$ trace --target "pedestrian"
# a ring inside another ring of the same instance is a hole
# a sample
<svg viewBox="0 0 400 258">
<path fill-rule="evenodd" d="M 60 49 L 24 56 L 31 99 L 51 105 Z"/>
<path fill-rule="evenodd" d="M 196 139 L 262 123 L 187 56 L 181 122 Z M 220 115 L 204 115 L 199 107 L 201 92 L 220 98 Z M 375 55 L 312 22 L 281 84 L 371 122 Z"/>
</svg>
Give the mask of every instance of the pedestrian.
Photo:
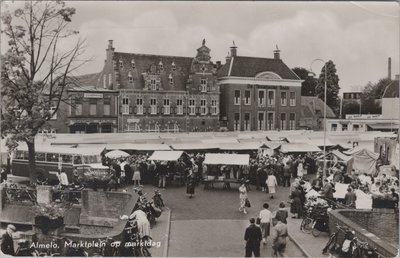
<svg viewBox="0 0 400 258">
<path fill-rule="evenodd" d="M 5 168 L 3 166 L 1 169 L 0 183 L 3 183 L 1 182 L 7 181 L 7 173 Z"/>
<path fill-rule="evenodd" d="M 262 235 L 260 227 L 256 226 L 255 223 L 255 219 L 251 217 L 250 222 L 250 226 L 246 228 L 244 239 L 246 242 L 245 253 L 245 257 L 252 257 L 253 252 L 255 257 L 260 257 L 260 242 L 262 239 Z"/>
<path fill-rule="evenodd" d="M 248 197 L 247 192 L 247 188 L 245 184 L 245 180 L 242 180 L 241 182 L 241 186 L 239 188 L 240 195 L 239 196 L 240 200 L 240 204 L 239 211 L 245 213 L 243 214 L 247 214 L 246 207 L 246 201 Z"/>
<path fill-rule="evenodd" d="M 290 183 L 291 171 L 290 167 L 287 163 L 285 166 L 284 164 L 283 172 L 283 176 L 284 178 L 283 183 L 284 188 L 285 186 L 290 187 Z"/>
<path fill-rule="evenodd" d="M 355 209 L 356 205 L 355 203 L 357 198 L 355 193 L 354 192 L 351 187 L 348 187 L 347 192 L 345 195 L 344 199 L 345 205 L 350 207 Z"/>
<path fill-rule="evenodd" d="M 192 198 L 195 192 L 195 186 L 196 182 L 195 175 L 192 169 L 189 169 L 189 175 L 187 177 L 187 187 L 186 192 L 190 199 L 191 198 Z"/>
<path fill-rule="evenodd" d="M 271 236 L 272 238 L 272 244 L 273 252 L 272 256 L 275 257 L 284 257 L 283 254 L 285 250 L 286 246 L 286 239 L 288 235 L 288 232 L 287 225 L 281 222 L 282 221 L 277 221 L 277 223 L 273 228 Z"/>
<path fill-rule="evenodd" d="M 290 195 L 289 198 L 292 199 L 290 211 L 292 214 L 292 218 L 301 218 L 303 212 L 303 208 L 301 198 L 301 192 L 299 188 L 301 187 L 300 185 L 296 185 Z"/>
<path fill-rule="evenodd" d="M 271 171 L 266 181 L 266 186 L 267 184 L 269 195 L 270 193 L 270 198 L 273 199 L 276 192 L 277 181 L 275 176 L 274 176 L 272 172 Z"/>
<path fill-rule="evenodd" d="M 263 206 L 263 210 L 261 210 L 259 214 L 260 222 L 260 226 L 262 233 L 262 237 L 263 245 L 266 245 L 267 238 L 270 234 L 270 227 L 272 219 L 271 212 L 267 209 L 269 208 L 269 204 L 268 203 L 264 203 Z"/>
<path fill-rule="evenodd" d="M 321 190 L 321 195 L 326 198 L 331 199 L 333 199 L 333 189 L 332 185 L 329 181 L 328 179 L 324 179 L 324 184 Z"/>
<path fill-rule="evenodd" d="M 279 205 L 279 209 L 277 210 L 274 218 L 276 222 L 279 221 L 280 221 L 285 224 L 287 224 L 288 212 L 285 207 L 285 203 L 283 202 L 282 201 Z"/>
<path fill-rule="evenodd" d="M 133 168 L 133 172 L 134 170 L 132 181 L 133 179 L 133 185 L 136 186 L 140 186 L 141 184 L 141 177 L 138 163 L 136 162 L 135 161 Z"/>
<path fill-rule="evenodd" d="M 166 182 L 166 178 L 168 173 L 167 170 L 167 165 L 165 161 L 164 161 L 157 165 L 157 171 L 159 176 L 159 180 L 158 187 L 161 188 L 165 188 Z"/>
<path fill-rule="evenodd" d="M 125 176 L 125 183 L 127 186 L 131 184 L 132 182 L 133 171 L 132 168 L 128 162 L 126 162 L 124 166 Z"/>
<path fill-rule="evenodd" d="M 2 235 L 1 244 L 1 250 L 2 254 L 14 256 L 15 254 L 13 239 L 13 238 L 12 234 L 16 231 L 16 227 L 14 225 L 10 224 L 7 227 L 6 232 Z"/>
</svg>

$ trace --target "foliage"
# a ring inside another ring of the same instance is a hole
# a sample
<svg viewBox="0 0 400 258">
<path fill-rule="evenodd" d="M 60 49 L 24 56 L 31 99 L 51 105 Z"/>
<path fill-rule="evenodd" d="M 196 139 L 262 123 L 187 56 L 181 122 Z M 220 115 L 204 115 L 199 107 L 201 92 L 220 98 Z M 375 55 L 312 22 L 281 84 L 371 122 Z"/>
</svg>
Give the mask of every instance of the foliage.
<svg viewBox="0 0 400 258">
<path fill-rule="evenodd" d="M 86 171 L 79 175 L 79 181 L 83 183 L 83 184 L 87 183 L 91 183 L 95 181 L 102 182 L 107 182 L 111 179 L 112 175 L 112 174 L 105 170 L 94 170 L 93 169 Z"/>
<path fill-rule="evenodd" d="M 388 85 L 392 83 L 392 80 L 388 78 L 381 78 L 377 83 L 373 83 L 369 82 L 364 88 L 361 96 L 362 106 L 362 113 L 365 114 L 381 114 L 381 105 L 376 101 L 382 99 L 382 97 Z"/>
<path fill-rule="evenodd" d="M 342 113 L 344 117 L 347 114 L 359 114 L 360 112 L 360 105 L 359 103 L 354 101 L 355 102 L 350 102 L 343 105 L 343 108 Z"/>
<path fill-rule="evenodd" d="M 292 69 L 295 74 L 301 79 L 305 81 L 302 82 L 301 91 L 301 95 L 304 96 L 315 96 L 315 89 L 317 84 L 317 80 L 311 76 L 309 76 L 309 70 L 306 69 L 301 67 L 296 67 Z"/>
<path fill-rule="evenodd" d="M 8 137 L 9 141 L 15 142 L 24 142 L 28 145 L 31 183 L 35 181 L 34 139 L 41 127 L 56 114 L 60 103 L 65 101 L 65 89 L 68 76 L 88 61 L 79 59 L 84 49 L 84 41 L 78 38 L 75 44 L 68 50 L 61 50 L 62 46 L 70 45 L 72 37 L 76 37 L 78 32 L 69 30 L 68 26 L 71 18 L 75 13 L 75 8 L 66 7 L 64 2 L 58 1 L 26 1 L 23 7 L 15 10 L 8 8 L 1 14 L 3 38 L 8 39 L 8 49 L 2 56 L 3 61 L 1 65 L 1 78 L 2 86 L 1 90 L 2 116 L 1 131 L 2 137 Z M 15 144 L 9 144 L 15 148 Z"/>
<path fill-rule="evenodd" d="M 337 115 L 339 114 L 340 102 L 338 94 L 340 89 L 339 84 L 339 78 L 336 73 L 337 71 L 334 62 L 330 60 L 326 63 L 327 71 L 327 78 L 325 78 L 325 65 L 322 69 L 318 81 L 315 91 L 316 95 L 321 99 L 325 101 L 324 95 L 325 85 L 325 79 L 327 84 L 327 99 L 326 103 L 335 113 Z"/>
<path fill-rule="evenodd" d="M 37 204 L 37 205 L 33 207 L 35 216 L 43 216 L 47 217 L 51 219 L 56 219 L 60 217 L 64 217 L 66 212 L 69 208 L 69 207 L 62 203 L 54 202 L 52 202 L 48 204 Z"/>
</svg>

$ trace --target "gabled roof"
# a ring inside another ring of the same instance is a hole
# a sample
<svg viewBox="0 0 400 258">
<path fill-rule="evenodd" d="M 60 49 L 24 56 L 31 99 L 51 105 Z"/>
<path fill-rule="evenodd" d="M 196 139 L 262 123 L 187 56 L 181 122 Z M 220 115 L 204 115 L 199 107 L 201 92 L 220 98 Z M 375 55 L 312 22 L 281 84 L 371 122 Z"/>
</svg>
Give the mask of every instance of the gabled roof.
<svg viewBox="0 0 400 258">
<path fill-rule="evenodd" d="M 301 105 L 307 108 L 302 109 L 304 117 L 308 117 L 310 115 L 318 117 L 323 117 L 324 109 L 325 104 L 324 101 L 317 97 L 313 96 L 301 96 Z M 327 116 L 327 118 L 335 118 L 336 116 L 333 111 L 328 105 L 326 110 Z"/>
<path fill-rule="evenodd" d="M 398 80 L 393 80 L 387 87 L 387 89 L 383 97 L 381 98 L 391 98 L 396 97 L 394 98 L 399 98 L 399 90 L 400 84 L 399 86 L 400 81 Z"/>
<path fill-rule="evenodd" d="M 142 74 L 149 72 L 151 64 L 158 66 L 161 60 L 163 67 L 163 72 L 160 73 L 163 87 L 164 90 L 174 90 L 181 91 L 186 90 L 186 82 L 189 76 L 193 57 L 182 57 L 176 56 L 156 55 L 129 53 L 115 52 L 114 57 L 117 67 L 119 64 L 119 60 L 122 60 L 124 67 L 120 73 L 120 84 L 122 89 L 132 89 L 132 85 L 128 84 L 128 74 L 131 70 L 134 82 L 134 89 L 144 89 L 144 80 Z M 171 73 L 174 79 L 174 84 L 173 88 L 170 86 L 168 77 Z M 131 63 L 133 59 L 135 63 L 135 68 L 131 69 Z M 172 68 L 172 63 L 174 63 L 177 68 L 174 72 Z"/>
<path fill-rule="evenodd" d="M 226 76 L 249 77 L 254 77 L 258 74 L 262 72 L 269 71 L 278 74 L 282 79 L 297 80 L 301 80 L 281 59 L 263 58 L 255 57 L 235 56 L 230 58 L 228 62 L 219 70 L 219 76 L 223 77 Z M 231 65 L 230 62 L 233 62 L 230 74 L 229 73 L 229 69 Z"/>
</svg>

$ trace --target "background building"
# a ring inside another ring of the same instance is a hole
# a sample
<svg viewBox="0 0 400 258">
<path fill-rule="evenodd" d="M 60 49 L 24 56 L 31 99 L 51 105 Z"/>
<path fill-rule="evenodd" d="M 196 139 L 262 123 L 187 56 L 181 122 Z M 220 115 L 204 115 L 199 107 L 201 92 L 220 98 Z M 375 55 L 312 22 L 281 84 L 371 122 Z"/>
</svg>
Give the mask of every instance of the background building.
<svg viewBox="0 0 400 258">
<path fill-rule="evenodd" d="M 395 78 L 390 85 L 388 85 L 382 97 L 382 117 L 385 119 L 390 119 L 399 120 L 400 104 L 399 92 L 400 84 L 399 79 L 399 75 L 396 75 Z"/>
<path fill-rule="evenodd" d="M 317 97 L 313 96 L 301 96 L 301 106 L 299 124 L 299 129 L 316 130 L 323 130 L 324 116 L 324 110 L 325 102 L 321 99 Z M 327 118 L 335 118 L 336 116 L 333 111 L 329 106 L 326 106 L 326 110 Z"/>
<path fill-rule="evenodd" d="M 274 59 L 268 58 L 237 56 L 237 46 L 232 46 L 230 54 L 227 58 L 226 63 L 219 69 L 218 76 L 221 92 L 221 127 L 230 130 L 240 131 L 261 130 L 294 130 L 298 128 L 301 102 L 301 85 L 302 81 L 280 58 L 280 50 L 274 50 Z"/>
</svg>

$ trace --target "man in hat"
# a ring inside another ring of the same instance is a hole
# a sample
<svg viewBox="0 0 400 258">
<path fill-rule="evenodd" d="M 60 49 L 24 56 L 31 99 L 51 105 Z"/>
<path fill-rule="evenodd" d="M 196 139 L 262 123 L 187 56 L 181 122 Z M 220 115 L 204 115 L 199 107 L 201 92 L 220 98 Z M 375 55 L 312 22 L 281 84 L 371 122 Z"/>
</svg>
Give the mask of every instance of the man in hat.
<svg viewBox="0 0 400 258">
<path fill-rule="evenodd" d="M 7 227 L 6 232 L 2 235 L 1 246 L 1 252 L 4 254 L 14 256 L 15 254 L 14 245 L 12 235 L 16 230 L 16 228 L 14 225 L 10 224 Z"/>
</svg>

